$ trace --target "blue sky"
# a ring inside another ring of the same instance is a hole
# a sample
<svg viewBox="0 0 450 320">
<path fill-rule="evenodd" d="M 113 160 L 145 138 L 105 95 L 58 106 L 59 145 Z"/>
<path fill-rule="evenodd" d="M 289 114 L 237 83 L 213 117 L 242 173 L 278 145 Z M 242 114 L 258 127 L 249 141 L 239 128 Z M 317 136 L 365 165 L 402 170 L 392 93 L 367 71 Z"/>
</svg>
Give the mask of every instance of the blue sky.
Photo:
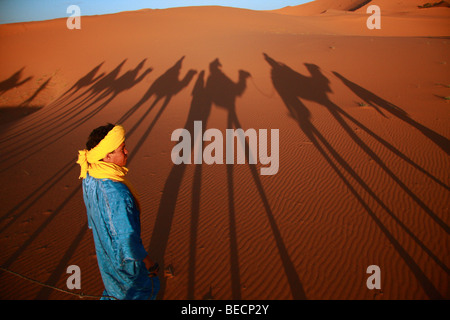
<svg viewBox="0 0 450 320">
<path fill-rule="evenodd" d="M 112 0 L 0 0 L 0 24 L 29 21 L 35 21 L 66 17 L 70 15 L 66 13 L 67 9 L 70 5 L 78 5 L 81 11 L 81 15 L 92 15 L 112 13 L 123 11 L 137 10 L 145 8 L 160 9 L 172 7 L 212 5 L 226 6 L 258 10 L 268 10 L 297 5 L 312 1 L 313 0 L 214 0 Z"/>
</svg>

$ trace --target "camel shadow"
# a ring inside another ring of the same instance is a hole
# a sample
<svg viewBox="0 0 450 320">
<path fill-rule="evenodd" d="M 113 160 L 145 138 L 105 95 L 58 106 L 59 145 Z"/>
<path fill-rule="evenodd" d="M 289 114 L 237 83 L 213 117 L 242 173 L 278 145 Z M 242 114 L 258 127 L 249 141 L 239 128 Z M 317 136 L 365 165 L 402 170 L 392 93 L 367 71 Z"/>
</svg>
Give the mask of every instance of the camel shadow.
<svg viewBox="0 0 450 320">
<path fill-rule="evenodd" d="M 23 67 L 8 78 L 0 82 L 0 96 L 7 92 L 8 91 L 14 88 L 16 88 L 30 81 L 33 77 L 28 77 L 23 80 L 21 80 L 23 69 L 24 71 L 25 67 Z"/>
<path fill-rule="evenodd" d="M 192 76 L 192 71 L 180 82 L 177 76 L 180 73 L 182 57 L 178 62 L 155 81 L 149 90 L 139 102 L 139 107 L 154 94 L 158 97 L 157 101 L 164 97 L 169 98 L 165 102 L 165 107 L 170 102 L 170 98 L 179 92 L 188 85 Z M 80 230 L 78 234 L 65 253 L 61 260 L 46 282 L 51 285 L 55 285 L 65 271 L 68 262 L 73 255 L 87 231 L 87 223 Z M 99 85 L 97 87 L 97 92 L 101 92 L 104 96 L 113 95 L 117 92 L 117 88 L 123 88 L 130 87 L 129 83 L 136 82 L 140 82 L 151 69 L 147 69 L 147 72 L 142 73 L 140 77 L 136 78 L 137 72 L 127 72 L 122 76 L 116 80 L 115 85 L 105 88 Z M 47 288 L 43 288 L 37 295 L 37 299 L 46 299 L 52 291 Z M 128 119 L 136 109 L 132 107 L 124 113 L 121 118 L 123 120 Z M 150 131 L 148 130 L 140 139 L 141 143 L 134 149 L 132 155 L 136 153 L 143 141 L 147 138 Z M 128 138 L 133 135 L 137 127 L 141 123 L 139 120 L 127 134 Z M 18 251 L 9 261 L 13 261 L 22 251 Z M 71 164 L 66 166 L 67 170 L 71 170 L 74 166 L 72 160 Z M 134 71 L 137 71 L 142 68 L 144 60 Z M 73 197 L 80 188 L 77 188 L 71 196 L 66 201 Z M 149 253 L 152 257 L 157 256 L 154 252 L 149 250 Z M 62 207 L 56 210 L 54 216 L 61 211 Z M 48 191 L 52 187 L 47 187 L 45 183 L 43 187 Z M 129 156 L 128 163 L 132 162 L 133 157 Z M 158 119 L 156 116 L 152 124 L 154 125 Z M 97 100 L 101 100 L 101 97 L 97 97 Z M 151 95 L 147 94 L 151 91 Z"/>
<path fill-rule="evenodd" d="M 412 258 L 382 223 L 355 187 L 360 187 L 393 218 L 400 227 L 442 268 L 448 273 L 448 268 L 418 238 L 392 211 L 380 198 L 376 193 L 356 172 L 350 165 L 337 151 L 312 122 L 310 111 L 302 101 L 313 101 L 326 108 L 340 126 L 357 146 L 374 160 L 376 164 L 442 228 L 448 233 L 449 227 L 413 192 L 394 173 L 381 159 L 352 129 L 344 119 L 350 120 L 374 138 L 394 154 L 442 185 L 443 187 L 448 188 L 445 184 L 427 172 L 386 141 L 377 135 L 330 100 L 327 94 L 332 92 L 329 85 L 330 81 L 323 74 L 318 66 L 313 64 L 304 64 L 311 75 L 306 76 L 295 71 L 286 65 L 273 59 L 264 53 L 264 58 L 271 67 L 271 77 L 273 85 L 287 108 L 291 116 L 298 124 L 300 128 L 328 164 L 339 177 L 388 239 L 412 271 L 430 298 L 441 298 L 441 295 Z M 385 103 L 380 105 L 384 108 L 389 108 L 389 111 L 403 117 L 406 121 L 406 114 L 399 108 L 388 107 Z M 351 183 L 346 174 L 350 175 L 355 180 L 356 186 Z M 371 99 L 375 101 L 381 101 L 371 94 Z"/>
<path fill-rule="evenodd" d="M 128 90 L 141 81 L 153 69 L 149 68 L 140 74 L 146 60 L 145 59 L 134 68 L 126 72 L 121 77 L 119 74 L 126 60 L 122 61 L 117 67 L 110 72 L 97 75 L 103 63 L 98 65 L 77 81 L 51 105 L 52 111 L 41 110 L 47 112 L 44 118 L 55 121 L 55 117 L 60 117 L 64 113 L 65 120 L 79 110 L 70 110 L 76 107 L 83 108 L 90 106 L 94 107 L 96 102 L 100 103 L 101 108 L 105 106 L 122 92 Z M 20 221 L 21 217 L 33 210 L 34 206 L 38 205 L 41 199 L 57 188 L 60 180 L 77 168 L 74 157 L 59 170 L 55 170 L 55 174 L 50 177 L 29 194 L 22 197 L 21 201 L 0 218 L 4 223 L 1 229 L 3 231 Z M 1 266 L 7 268 L 16 261 L 39 236 L 49 227 L 52 222 L 64 212 L 69 204 L 81 191 L 81 186 L 77 186 L 66 198 L 60 200 L 52 212 L 30 236 L 24 243 L 20 245 Z M 174 95 L 181 91 L 189 82 L 193 75 L 192 71 L 181 82 L 175 76 L 181 67 L 182 58 L 175 66 L 167 71 L 152 87 L 151 92 L 161 98 L 167 97 L 166 105 Z M 74 239 L 68 246 L 60 260 L 56 265 L 46 281 L 46 285 L 55 286 L 65 273 L 65 268 L 87 233 L 87 224 L 83 224 Z M 45 286 L 37 295 L 37 299 L 47 299 L 53 291 Z M 43 130 L 42 126 L 33 127 L 28 125 L 25 135 L 34 134 L 36 130 Z M 11 137 L 7 137 L 3 142 L 8 142 Z M 129 115 L 128 110 L 122 117 Z"/>
<path fill-rule="evenodd" d="M 234 82 L 222 71 L 219 59 L 216 59 L 209 64 L 209 75 L 205 83 L 204 77 L 205 71 L 200 72 L 192 93 L 191 105 L 184 129 L 194 133 L 194 121 L 201 121 L 204 130 L 213 105 L 227 110 L 227 128 L 242 128 L 236 112 L 236 99 L 244 94 L 246 87 L 246 82 L 250 74 L 242 69 L 238 73 L 238 81 Z M 183 162 L 173 166 L 168 176 L 164 187 L 150 244 L 150 252 L 163 262 L 164 256 L 166 250 L 178 196 L 187 165 Z M 255 165 L 250 163 L 248 156 L 251 152 L 246 152 L 247 162 L 257 190 L 263 204 L 287 278 L 294 299 L 305 299 L 306 296 L 293 264 L 290 258 L 270 206 Z M 242 299 L 239 263 L 234 186 L 233 175 L 233 164 L 227 166 L 227 178 L 230 260 L 231 293 L 233 299 Z M 188 287 L 187 298 L 192 300 L 195 296 L 196 256 L 198 226 L 200 207 L 200 199 L 202 164 L 195 164 L 192 190 L 191 215 L 189 246 Z M 240 141 L 244 150 L 250 150 L 249 145 L 245 139 Z M 164 293 L 165 282 L 163 279 L 159 298 L 163 297 Z M 194 141 L 202 138 L 194 136 Z"/>
<path fill-rule="evenodd" d="M 128 161 L 131 161 L 148 137 L 156 123 L 159 119 L 167 107 L 173 97 L 183 90 L 191 81 L 196 73 L 196 71 L 191 69 L 186 74 L 181 80 L 179 78 L 182 66 L 182 63 L 185 57 L 183 56 L 170 68 L 166 72 L 156 79 L 139 101 L 120 117 L 117 123 L 123 123 L 128 119 L 143 105 L 153 96 L 155 96 L 155 100 L 129 131 L 128 135 L 132 135 L 158 103 L 160 101 L 164 99 L 163 103 L 158 112 L 151 123 L 138 141 Z"/>
<path fill-rule="evenodd" d="M 22 123 L 20 129 L 8 135 L 0 142 L 5 151 L 8 151 L 6 156 L 1 159 L 0 163 L 10 162 L 14 160 L 14 165 L 41 151 L 62 138 L 74 130 L 104 109 L 120 94 L 125 91 L 129 90 L 140 82 L 152 69 L 150 68 L 146 70 L 139 76 L 138 75 L 144 64 L 146 59 L 140 62 L 134 69 L 126 71 L 122 76 L 118 76 L 121 70 L 127 59 L 125 59 L 113 70 L 105 76 L 99 76 L 93 84 L 83 92 L 67 100 L 72 94 L 74 90 L 79 91 L 82 84 L 92 83 L 93 80 L 88 81 L 86 77 L 92 78 L 99 69 L 99 66 L 96 67 L 84 77 L 77 81 L 72 88 L 64 94 L 53 103 L 46 107 L 42 112 L 36 112 L 30 120 L 31 124 Z"/>
<path fill-rule="evenodd" d="M 174 214 L 179 192 L 187 166 L 185 163 L 173 166 L 169 173 L 164 186 L 149 247 L 149 251 L 164 267 L 164 256 L 168 242 Z M 200 163 L 195 166 L 192 190 L 191 220 L 189 254 L 190 258 L 189 262 L 188 299 L 193 299 L 193 291 L 195 272 L 195 265 L 197 234 L 197 229 L 200 207 L 200 195 L 202 167 Z M 194 121 L 202 121 L 205 127 L 211 111 L 211 104 L 205 93 L 204 78 L 205 71 L 201 71 L 198 76 L 192 92 L 192 98 L 190 108 L 184 128 L 190 132 L 194 132 Z M 161 281 L 160 291 L 158 295 L 158 299 L 162 299 L 164 295 L 166 283 L 166 279 L 164 277 Z M 198 136 L 193 139 L 202 138 L 204 132 L 198 132 Z"/>
<path fill-rule="evenodd" d="M 39 87 L 30 97 L 18 105 L 14 105 L 4 106 L 0 107 L 0 123 L 2 126 L 1 131 L 6 131 L 11 123 L 28 116 L 42 109 L 43 107 L 42 105 L 38 105 L 30 106 L 30 103 L 46 88 L 52 78 L 50 77 L 42 84 Z M 21 81 L 21 79 L 24 68 L 23 68 L 16 72 L 7 79 L 0 82 L 0 96 L 12 89 L 17 88 L 30 81 L 33 77 L 30 76 Z"/>
<path fill-rule="evenodd" d="M 227 129 L 233 129 L 243 128 L 238 118 L 236 110 L 236 99 L 243 94 L 246 88 L 246 80 L 250 77 L 250 73 L 243 70 L 239 70 L 238 75 L 238 82 L 235 83 L 222 71 L 220 61 L 217 59 L 210 64 L 210 75 L 208 79 L 206 87 L 211 100 L 216 107 L 227 109 Z M 259 176 L 256 166 L 253 161 L 250 161 L 249 156 L 251 154 L 249 145 L 246 139 L 238 138 L 245 152 L 247 163 L 256 188 L 264 208 L 265 214 L 274 238 L 283 267 L 293 299 L 306 299 L 305 292 L 294 265 L 290 257 L 280 231 L 276 222 L 266 194 Z M 227 164 L 228 195 L 229 213 L 230 247 L 230 260 L 231 270 L 232 292 L 233 299 L 241 299 L 241 287 L 238 263 L 239 262 L 237 242 L 235 202 L 233 174 L 233 164 Z"/>
</svg>

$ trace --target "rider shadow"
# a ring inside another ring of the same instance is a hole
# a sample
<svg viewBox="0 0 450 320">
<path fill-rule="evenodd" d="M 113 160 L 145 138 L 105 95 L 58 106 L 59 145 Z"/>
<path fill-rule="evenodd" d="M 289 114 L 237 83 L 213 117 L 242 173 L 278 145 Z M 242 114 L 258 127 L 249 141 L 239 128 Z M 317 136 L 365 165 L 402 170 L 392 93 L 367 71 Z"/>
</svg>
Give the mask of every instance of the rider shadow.
<svg viewBox="0 0 450 320">
<path fill-rule="evenodd" d="M 227 123 L 228 127 L 241 128 L 236 112 L 236 99 L 243 94 L 246 88 L 246 79 L 251 75 L 244 70 L 239 71 L 239 80 L 235 83 L 222 72 L 220 63 L 217 59 L 210 63 L 210 74 L 205 85 L 204 70 L 199 74 L 192 93 L 192 100 L 191 105 L 184 129 L 195 134 L 194 127 L 194 121 L 202 121 L 202 133 L 198 132 L 199 137 L 194 136 L 194 140 L 201 140 L 211 111 L 212 103 L 228 111 Z M 149 252 L 164 265 L 164 255 L 166 250 L 175 209 L 179 192 L 187 165 L 183 162 L 173 166 L 169 174 L 164 187 L 149 248 Z M 294 267 L 290 259 L 275 220 L 263 188 L 255 165 L 249 164 L 252 175 L 266 212 L 291 289 L 292 294 L 295 299 L 305 298 L 304 291 Z M 195 273 L 197 238 L 200 207 L 200 198 L 202 165 L 200 160 L 199 164 L 195 164 L 192 193 L 188 277 L 188 290 L 187 295 L 188 299 L 193 299 L 195 295 Z M 233 299 L 241 299 L 241 286 L 237 240 L 235 210 L 234 206 L 233 165 L 227 165 L 229 215 L 231 284 Z M 164 296 L 165 284 L 165 279 L 162 279 L 159 300 Z M 244 148 L 249 149 L 247 141 L 241 141 Z M 191 151 L 195 147 L 191 142 Z M 198 153 L 194 149 L 194 154 Z"/>
<path fill-rule="evenodd" d="M 41 92 L 46 88 L 52 78 L 53 77 L 50 77 L 41 85 L 39 87 L 28 99 L 21 103 L 22 104 L 18 107 L 26 107 L 30 105 L 31 103 L 39 94 Z"/>
<path fill-rule="evenodd" d="M 134 69 L 127 70 L 123 75 L 119 76 L 120 71 L 127 59 L 125 59 L 112 71 L 104 77 L 100 79 L 96 82 L 87 90 L 84 93 L 77 97 L 77 99 L 87 95 L 83 100 L 75 105 L 75 107 L 70 110 L 69 114 L 78 111 L 74 114 L 72 114 L 70 120 L 80 115 L 85 111 L 89 110 L 89 113 L 82 116 L 76 123 L 82 122 L 86 119 L 92 117 L 103 109 L 120 94 L 132 88 L 143 80 L 152 70 L 152 68 L 148 68 L 139 75 L 139 74 L 147 59 L 143 59 Z M 76 110 L 76 106 L 84 106 L 82 109 Z M 98 106 L 94 107 L 97 103 L 101 103 Z M 67 118 L 68 114 L 65 115 Z"/>
<path fill-rule="evenodd" d="M 60 103 L 64 103 L 65 102 L 78 93 L 79 91 L 92 85 L 102 78 L 105 74 L 106 73 L 102 73 L 98 75 L 97 74 L 101 68 L 104 63 L 105 62 L 101 62 L 100 64 L 95 67 L 85 75 L 78 80 L 75 84 L 64 93 L 61 96 L 56 102 Z"/>
<path fill-rule="evenodd" d="M 57 172 L 40 186 L 21 201 L 21 203 L 15 206 L 2 217 L 2 221 L 8 219 L 1 229 L 4 230 L 16 222 L 22 216 L 31 210 L 33 206 L 37 204 L 43 196 L 51 192 L 52 189 L 57 186 L 58 182 L 71 171 L 76 168 L 75 159 L 73 159 L 65 165 Z M 36 239 L 65 208 L 68 203 L 81 191 L 81 186 L 74 189 L 72 193 L 65 199 L 60 204 L 52 213 L 38 228 L 2 265 L 4 267 L 9 267 Z M 139 78 L 135 77 L 142 67 L 144 60 L 134 69 L 127 72 L 122 76 L 116 79 L 116 77 L 110 79 L 109 83 L 110 87 L 106 87 L 106 81 L 102 91 L 107 92 L 109 96 L 108 102 L 121 92 L 130 88 L 143 79 L 145 72 Z M 46 282 L 53 287 L 64 273 L 68 262 L 75 251 L 87 230 L 87 225 L 84 225 L 75 239 L 68 248 L 58 265 L 54 270 Z M 38 295 L 39 298 L 44 298 L 49 296 L 51 292 L 48 288 L 43 288 Z M 74 90 L 80 91 L 83 87 L 73 85 Z M 68 91 L 60 97 L 67 97 Z M 83 81 L 77 81 L 78 84 L 87 83 Z M 91 70 L 90 74 L 94 75 Z M 96 72 L 99 68 L 95 68 Z M 75 100 L 80 96 L 76 96 Z"/>
<path fill-rule="evenodd" d="M 246 81 L 251 75 L 246 71 L 240 69 L 238 81 L 235 83 L 222 71 L 220 61 L 217 59 L 210 64 L 210 74 L 207 81 L 206 88 L 209 98 L 213 104 L 220 108 L 224 108 L 227 112 L 227 129 L 238 129 L 242 128 L 236 112 L 236 99 L 243 94 L 246 88 Z M 248 142 L 244 139 L 238 138 L 245 152 L 246 158 L 254 183 L 262 202 L 280 257 L 291 291 L 293 299 L 305 299 L 306 296 L 299 278 L 280 233 L 263 187 L 255 163 L 249 159 L 250 149 Z M 230 260 L 232 296 L 233 299 L 241 299 L 241 282 L 240 277 L 236 225 L 236 217 L 233 172 L 234 164 L 227 164 L 227 178 L 229 217 L 230 251 Z"/>
<path fill-rule="evenodd" d="M 180 82 L 177 78 L 171 77 L 165 77 L 168 75 L 173 75 L 175 68 L 172 68 L 160 78 L 165 79 L 164 83 L 165 85 L 160 87 L 161 82 L 155 81 L 156 85 L 152 86 L 152 90 L 156 88 L 158 90 L 152 91 L 156 94 L 161 97 L 165 94 L 174 95 L 183 89 L 190 81 L 192 72 Z M 54 286 L 65 271 L 65 267 L 72 257 L 84 236 L 87 230 L 87 225 L 84 225 L 66 252 L 63 257 L 46 282 L 46 283 Z M 118 88 L 127 88 L 132 81 L 137 73 L 133 72 L 128 72 L 116 80 L 116 82 L 110 88 L 99 90 L 104 96 L 103 98 L 116 92 Z M 43 288 L 38 294 L 37 299 L 46 299 L 52 291 L 47 288 Z M 14 261 L 17 256 L 22 251 L 18 251 L 9 261 Z M 181 68 L 181 59 L 175 66 L 177 68 Z M 141 81 L 145 74 L 145 72 L 135 81 Z M 138 71 L 142 66 L 144 61 L 133 71 Z M 62 207 L 56 210 L 54 216 L 62 210 Z M 75 195 L 79 188 L 66 200 L 68 200 Z M 133 132 L 129 132 L 127 136 L 130 137 Z M 136 152 L 138 148 L 133 150 L 133 154 Z M 123 117 L 125 117 L 128 113 L 127 111 Z M 103 86 L 96 86 L 99 89 Z M 172 82 L 166 80 L 170 78 Z M 128 161 L 130 162 L 132 157 L 130 157 Z M 73 164 L 69 169 L 69 170 L 73 168 Z M 167 104 L 170 100 L 170 97 L 167 101 Z M 153 252 L 150 253 L 153 257 Z M 156 122 L 157 118 L 153 121 Z"/>
<path fill-rule="evenodd" d="M 165 100 L 155 117 L 138 142 L 129 158 L 129 161 L 135 156 L 149 135 L 154 126 L 174 96 L 183 90 L 190 82 L 196 73 L 196 70 L 189 70 L 183 79 L 179 80 L 180 73 L 184 56 L 162 75 L 156 79 L 141 99 L 123 115 L 118 121 L 118 123 L 123 123 L 129 118 L 145 103 L 153 96 L 155 96 L 155 100 L 146 111 L 127 133 L 131 135 L 140 125 L 161 99 Z"/>
<path fill-rule="evenodd" d="M 264 54 L 265 59 L 272 68 L 271 75 L 273 85 L 288 109 L 292 118 L 296 120 L 300 128 L 335 172 L 342 180 L 389 240 L 413 272 L 430 298 L 439 298 L 441 295 L 419 267 L 378 218 L 368 204 L 356 190 L 337 165 L 338 164 L 377 202 L 418 245 L 448 273 L 448 268 L 405 226 L 357 173 L 351 167 L 346 161 L 333 147 L 320 132 L 311 121 L 311 114 L 307 107 L 303 104 L 302 100 L 314 101 L 326 108 L 345 131 L 360 148 L 366 153 L 431 217 L 448 233 L 448 226 L 442 221 L 387 167 L 373 150 L 355 134 L 344 119 L 346 118 L 353 122 L 398 156 L 405 160 L 416 168 L 420 167 L 361 123 L 352 117 L 328 98 L 330 92 L 329 81 L 321 72 L 318 66 L 311 64 L 304 64 L 312 76 L 305 76 Z"/>
<path fill-rule="evenodd" d="M 2 125 L 1 131 L 7 131 L 8 125 L 18 120 L 28 116 L 42 109 L 42 106 L 29 106 L 29 103 L 46 87 L 49 82 L 51 78 L 44 83 L 44 84 L 40 86 L 30 98 L 23 102 L 19 105 L 15 105 L 7 106 L 0 107 L 0 125 Z M 0 96 L 10 90 L 18 87 L 30 81 L 33 77 L 28 77 L 21 81 L 21 75 L 24 68 L 23 68 L 16 72 L 7 79 L 0 82 Z"/>
<path fill-rule="evenodd" d="M 56 185 L 58 180 L 67 175 L 70 171 L 76 167 L 76 157 L 64 166 L 35 190 L 26 197 L 22 199 L 20 203 L 15 206 L 0 218 L 0 222 L 11 217 L 9 223 L 2 227 L 0 233 L 11 225 L 25 213 L 35 204 L 48 192 Z M 102 77 L 104 73 L 96 77 L 95 76 L 104 62 L 102 62 L 81 78 L 69 89 L 58 98 L 52 105 L 62 103 L 79 91 L 88 86 L 91 85 Z M 32 129 L 31 127 L 20 130 L 19 134 L 6 136 L 0 143 L 6 142 L 18 136 L 27 132 Z M 42 113 L 48 109 L 47 107 Z M 86 89 L 87 92 L 90 89 Z"/>
<path fill-rule="evenodd" d="M 16 140 L 20 135 L 27 134 L 27 138 L 21 138 L 19 142 L 15 142 L 11 139 L 4 142 L 9 142 L 10 146 L 4 146 L 13 148 L 7 157 L 2 158 L 1 162 L 5 162 L 18 156 L 23 156 L 15 161 L 15 163 L 19 162 L 49 146 L 69 133 L 104 109 L 112 101 L 121 93 L 132 88 L 144 79 L 144 77 L 153 69 L 149 68 L 138 77 L 138 74 L 144 65 L 146 58 L 133 69 L 129 70 L 119 77 L 119 73 L 126 60 L 122 61 L 116 68 L 107 75 L 99 80 L 84 92 L 73 99 L 72 102 L 84 98 L 73 106 L 65 105 L 50 116 L 46 117 L 44 121 L 35 121 L 34 125 L 24 130 L 13 136 Z"/>
<path fill-rule="evenodd" d="M 102 62 L 81 78 L 70 88 L 53 102 L 49 104 L 46 108 L 39 113 L 39 118 L 46 118 L 50 115 L 54 114 L 73 102 L 78 99 L 81 95 L 74 99 L 70 101 L 70 98 L 79 92 L 79 91 L 92 85 L 97 81 L 104 76 L 104 73 L 100 74 L 99 76 L 95 77 L 104 62 Z M 34 128 L 42 124 L 41 120 L 38 124 L 32 124 L 21 128 L 20 132 L 13 136 L 19 136 L 25 134 Z M 29 121 L 25 121 L 22 123 L 26 125 L 26 124 L 30 122 L 36 122 L 35 119 L 29 119 Z"/>
<path fill-rule="evenodd" d="M 222 72 L 220 61 L 217 59 L 210 63 L 210 74 L 207 81 L 206 87 L 208 96 L 212 103 L 219 107 L 224 108 L 228 111 L 227 122 L 227 128 L 231 129 L 233 127 L 241 128 L 236 112 L 236 98 L 242 95 L 246 88 L 246 80 L 249 74 L 241 70 L 239 73 L 239 79 L 236 84 Z M 236 228 L 236 216 L 234 204 L 233 173 L 233 165 L 227 165 L 228 196 L 229 216 L 230 255 L 230 270 L 232 295 L 232 299 L 241 300 L 241 286 Z"/>
<path fill-rule="evenodd" d="M 64 176 L 76 167 L 75 160 L 72 160 L 57 173 L 31 194 L 25 199 L 25 203 L 15 206 L 8 214 L 10 215 L 18 212 L 6 227 L 10 226 L 15 221 L 17 217 L 22 215 L 30 209 L 44 195 L 50 191 L 55 186 L 62 176 Z M 73 242 L 69 245 L 67 250 L 54 270 L 45 283 L 54 287 L 65 272 L 65 268 L 76 250 L 87 231 L 87 225 L 83 225 Z M 3 266 L 8 266 L 15 261 L 36 238 L 51 222 L 59 213 L 61 213 L 69 201 L 79 192 L 81 192 L 81 187 L 77 187 L 53 212 L 53 213 L 39 228 L 6 262 Z M 117 88 L 127 88 L 131 82 L 123 79 L 135 79 L 126 72 L 123 76 L 117 79 L 117 84 L 111 83 L 111 88 L 107 88 L 100 90 L 103 86 L 97 86 L 96 96 L 102 92 L 107 92 L 114 95 L 113 92 L 117 92 Z M 45 299 L 51 294 L 51 290 L 44 288 L 38 294 L 38 299 Z M 177 83 L 173 85 L 178 88 Z M 171 84 L 166 83 L 167 87 Z"/>
<path fill-rule="evenodd" d="M 34 77 L 28 77 L 25 79 L 21 81 L 21 76 L 23 71 L 25 67 L 23 67 L 8 78 L 0 82 L 0 96 L 4 94 L 6 92 L 14 88 L 16 88 L 24 84 L 32 79 Z"/>
<path fill-rule="evenodd" d="M 167 246 L 171 227 L 179 192 L 187 166 L 185 163 L 173 166 L 167 177 L 163 190 L 149 247 L 149 252 L 164 266 L 164 256 Z M 189 262 L 188 299 L 193 299 L 193 292 L 195 269 L 195 263 L 197 236 L 197 228 L 199 215 L 202 165 L 196 163 L 194 171 L 194 176 L 192 189 L 191 222 L 190 231 Z M 194 136 L 194 140 L 202 138 L 211 109 L 211 104 L 205 93 L 204 76 L 205 72 L 201 71 L 198 76 L 192 92 L 192 98 L 190 108 L 184 128 L 194 134 L 194 121 L 201 121 L 203 124 L 202 131 L 197 133 L 198 137 Z M 166 279 L 162 277 L 160 291 L 158 294 L 158 299 L 162 299 L 164 295 Z"/>
</svg>

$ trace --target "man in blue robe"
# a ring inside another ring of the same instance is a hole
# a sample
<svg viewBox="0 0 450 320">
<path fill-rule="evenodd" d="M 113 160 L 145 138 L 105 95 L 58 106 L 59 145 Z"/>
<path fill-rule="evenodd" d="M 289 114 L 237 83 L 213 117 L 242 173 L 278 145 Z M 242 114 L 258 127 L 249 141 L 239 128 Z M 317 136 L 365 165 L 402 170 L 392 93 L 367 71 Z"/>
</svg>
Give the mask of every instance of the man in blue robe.
<svg viewBox="0 0 450 320">
<path fill-rule="evenodd" d="M 138 300 L 155 299 L 159 290 L 158 267 L 149 257 L 143 246 L 141 238 L 139 203 L 133 194 L 132 189 L 124 177 L 128 170 L 125 166 L 128 152 L 125 146 L 123 127 L 110 125 L 97 128 L 92 132 L 86 145 L 87 149 L 80 151 L 78 163 L 80 164 L 84 201 L 87 209 L 88 225 L 92 229 L 98 263 L 105 288 L 101 300 L 115 299 L 122 300 Z"/>
</svg>

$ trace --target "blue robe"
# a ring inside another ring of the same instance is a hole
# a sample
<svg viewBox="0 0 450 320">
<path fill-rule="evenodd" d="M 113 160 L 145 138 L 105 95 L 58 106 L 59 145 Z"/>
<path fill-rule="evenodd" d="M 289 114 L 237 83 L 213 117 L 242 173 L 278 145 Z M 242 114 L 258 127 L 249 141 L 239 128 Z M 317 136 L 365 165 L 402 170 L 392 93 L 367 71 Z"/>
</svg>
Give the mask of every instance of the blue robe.
<svg viewBox="0 0 450 320">
<path fill-rule="evenodd" d="M 96 179 L 88 175 L 82 182 L 84 200 L 87 210 L 89 228 L 92 229 L 98 263 L 105 288 L 102 299 L 114 299 L 109 297 L 113 297 L 120 300 L 155 299 L 159 288 L 159 279 L 155 277 L 150 278 L 143 259 L 148 255 L 142 244 L 140 225 L 140 211 L 132 194 L 125 184 L 108 179 Z"/>
</svg>

